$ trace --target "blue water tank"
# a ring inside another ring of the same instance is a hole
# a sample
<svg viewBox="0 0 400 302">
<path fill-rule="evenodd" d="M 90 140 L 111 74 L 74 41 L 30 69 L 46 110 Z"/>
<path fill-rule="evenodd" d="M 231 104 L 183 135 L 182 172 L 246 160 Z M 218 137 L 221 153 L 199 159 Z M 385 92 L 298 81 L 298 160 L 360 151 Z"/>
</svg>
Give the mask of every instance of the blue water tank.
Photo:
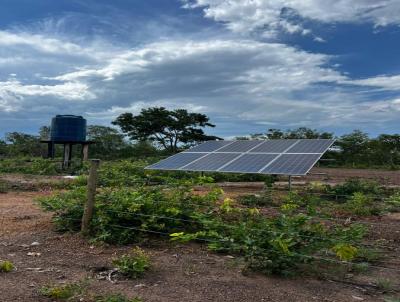
<svg viewBox="0 0 400 302">
<path fill-rule="evenodd" d="M 68 115 L 57 115 L 56 117 L 52 118 L 50 140 L 55 142 L 60 141 L 77 142 L 81 142 L 86 140 L 86 120 L 82 116 Z"/>
</svg>

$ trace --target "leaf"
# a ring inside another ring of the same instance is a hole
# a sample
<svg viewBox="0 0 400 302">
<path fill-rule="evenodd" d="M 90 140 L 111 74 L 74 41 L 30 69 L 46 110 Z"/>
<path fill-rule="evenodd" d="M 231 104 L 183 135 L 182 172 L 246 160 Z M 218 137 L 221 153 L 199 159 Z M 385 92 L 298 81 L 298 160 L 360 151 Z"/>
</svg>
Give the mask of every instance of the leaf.
<svg viewBox="0 0 400 302">
<path fill-rule="evenodd" d="M 355 258 L 357 254 L 358 250 L 357 248 L 349 244 L 336 244 L 332 249 L 336 254 L 339 259 L 343 261 L 349 261 Z"/>
</svg>

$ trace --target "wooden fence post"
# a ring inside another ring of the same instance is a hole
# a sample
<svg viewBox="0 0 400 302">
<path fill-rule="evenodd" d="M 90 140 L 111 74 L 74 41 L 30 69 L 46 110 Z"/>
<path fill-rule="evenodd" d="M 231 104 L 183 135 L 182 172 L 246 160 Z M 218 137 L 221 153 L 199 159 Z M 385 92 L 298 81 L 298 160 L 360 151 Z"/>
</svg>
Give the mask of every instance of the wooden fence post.
<svg viewBox="0 0 400 302">
<path fill-rule="evenodd" d="M 91 160 L 90 161 L 90 168 L 87 187 L 87 200 L 84 208 L 84 212 L 82 218 L 81 231 L 83 234 L 87 234 L 89 230 L 89 226 L 93 215 L 93 212 L 95 200 L 96 187 L 97 177 L 97 170 L 101 161 L 98 159 L 93 159 Z"/>
</svg>

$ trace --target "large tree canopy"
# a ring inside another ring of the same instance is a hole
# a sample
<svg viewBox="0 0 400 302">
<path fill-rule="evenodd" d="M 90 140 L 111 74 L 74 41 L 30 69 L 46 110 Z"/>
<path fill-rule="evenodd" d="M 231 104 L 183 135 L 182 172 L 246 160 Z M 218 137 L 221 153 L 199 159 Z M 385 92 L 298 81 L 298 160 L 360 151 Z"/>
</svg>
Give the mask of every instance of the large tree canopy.
<svg viewBox="0 0 400 302">
<path fill-rule="evenodd" d="M 145 141 L 149 140 L 158 143 L 166 149 L 172 152 L 176 152 L 180 143 L 185 144 L 193 144 L 193 143 L 207 140 L 218 139 L 218 137 L 206 135 L 201 128 L 208 127 L 215 127 L 215 125 L 211 124 L 207 116 L 199 113 L 190 113 L 184 109 L 168 110 L 163 107 L 154 107 L 141 110 L 139 115 L 134 116 L 132 113 L 124 113 L 119 116 L 112 123 L 119 126 L 123 132 L 129 136 L 133 140 Z"/>
</svg>

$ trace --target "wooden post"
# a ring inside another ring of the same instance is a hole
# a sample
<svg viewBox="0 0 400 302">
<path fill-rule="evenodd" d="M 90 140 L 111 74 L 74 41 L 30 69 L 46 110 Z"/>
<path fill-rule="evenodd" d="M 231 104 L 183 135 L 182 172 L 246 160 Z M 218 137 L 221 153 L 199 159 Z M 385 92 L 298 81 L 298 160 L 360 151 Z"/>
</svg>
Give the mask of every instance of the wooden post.
<svg viewBox="0 0 400 302">
<path fill-rule="evenodd" d="M 82 151 L 83 157 L 82 155 L 83 161 L 87 161 L 88 159 L 88 154 L 89 144 L 83 144 L 82 147 Z"/>
<path fill-rule="evenodd" d="M 69 167 L 70 161 L 71 144 L 69 144 L 65 143 L 64 146 L 63 164 L 63 167 L 64 169 Z"/>
<path fill-rule="evenodd" d="M 292 187 L 292 177 L 293 176 L 289 175 L 288 183 L 289 193 L 291 191 Z"/>
<path fill-rule="evenodd" d="M 95 200 L 96 187 L 97 177 L 97 170 L 101 161 L 98 159 L 93 159 L 89 162 L 91 162 L 87 188 L 87 200 L 85 205 L 84 212 L 82 218 L 81 232 L 84 234 L 87 234 L 89 230 L 89 226 L 93 215 L 93 212 Z"/>
</svg>

